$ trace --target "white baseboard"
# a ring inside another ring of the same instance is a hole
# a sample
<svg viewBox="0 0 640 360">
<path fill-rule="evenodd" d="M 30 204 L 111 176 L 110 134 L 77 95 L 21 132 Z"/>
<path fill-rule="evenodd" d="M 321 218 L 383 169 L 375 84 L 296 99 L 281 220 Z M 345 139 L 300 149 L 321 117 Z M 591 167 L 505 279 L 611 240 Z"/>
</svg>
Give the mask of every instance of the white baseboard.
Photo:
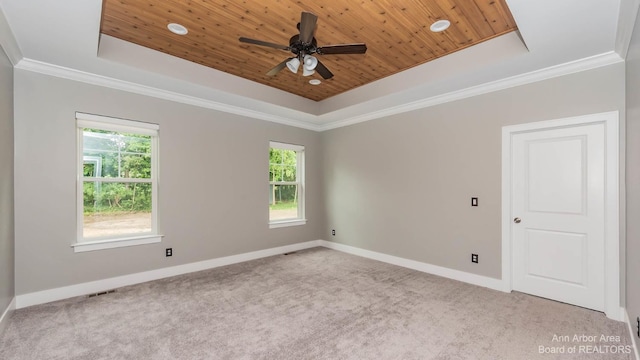
<svg viewBox="0 0 640 360">
<path fill-rule="evenodd" d="M 624 312 L 625 322 L 627 323 L 630 336 L 634 350 L 635 354 L 635 358 L 636 360 L 640 360 L 640 355 L 636 336 L 637 336 L 635 331 L 633 330 L 634 326 L 633 326 L 628 314 L 628 313 L 625 309 Z"/>
<path fill-rule="evenodd" d="M 95 281 L 35 292 L 16 296 L 14 307 L 18 309 L 59 300 L 95 293 L 112 289 L 184 274 L 281 254 L 320 246 L 355 255 L 423 272 L 467 283 L 500 291 L 505 291 L 501 280 L 439 266 L 385 254 L 324 240 L 315 240 L 306 242 L 230 256 L 170 267 Z"/>
<path fill-rule="evenodd" d="M 35 292 L 16 296 L 14 307 L 18 309 L 73 297 L 85 295 L 136 284 L 184 274 L 252 260 L 320 246 L 322 245 L 319 240 L 305 242 L 262 250 L 192 263 L 127 275 L 68 286 Z"/>
<path fill-rule="evenodd" d="M 506 292 L 502 280 L 421 262 L 324 240 L 315 240 L 306 242 L 213 259 L 138 273 L 89 282 L 25 294 L 16 296 L 5 310 L 0 318 L 0 333 L 3 331 L 13 310 L 50 302 L 99 292 L 160 279 L 214 268 L 276 255 L 317 247 L 323 247 L 427 273 L 499 291 Z M 619 320 L 627 322 L 633 343 L 636 359 L 640 360 L 637 343 L 634 333 L 632 324 L 625 309 L 621 308 Z"/>
<path fill-rule="evenodd" d="M 398 257 L 333 242 L 323 240 L 319 240 L 321 246 L 347 253 L 391 264 L 435 275 L 467 283 L 500 291 L 504 291 L 504 286 L 502 280 L 479 275 L 452 269 L 430 264 Z"/>
<path fill-rule="evenodd" d="M 502 280 L 457 270 L 389 255 L 333 242 L 323 240 L 319 240 L 321 246 L 351 254 L 368 258 L 399 266 L 443 277 L 475 285 L 484 287 L 503 292 L 511 292 L 511 288 L 506 286 Z M 614 312 L 606 313 L 607 317 L 617 321 L 625 321 L 625 317 L 626 311 L 621 307 L 616 307 Z M 635 357 L 639 360 L 640 357 Z"/>
<path fill-rule="evenodd" d="M 619 321 L 622 322 L 626 322 L 626 310 L 625 308 L 621 306 L 617 307 L 613 306 L 614 311 L 609 312 L 605 310 L 604 312 L 607 317 L 613 320 Z"/>
<path fill-rule="evenodd" d="M 14 297 L 2 314 L 0 317 L 0 336 L 4 331 L 8 323 L 8 320 L 12 312 L 15 310 L 16 306 L 16 298 Z"/>
</svg>

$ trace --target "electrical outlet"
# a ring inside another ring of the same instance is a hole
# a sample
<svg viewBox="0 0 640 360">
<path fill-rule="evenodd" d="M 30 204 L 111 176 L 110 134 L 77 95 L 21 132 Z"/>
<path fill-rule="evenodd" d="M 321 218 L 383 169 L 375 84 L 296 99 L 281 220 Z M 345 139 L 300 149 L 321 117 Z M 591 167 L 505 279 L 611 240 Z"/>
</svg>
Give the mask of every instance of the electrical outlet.
<svg viewBox="0 0 640 360">
<path fill-rule="evenodd" d="M 332 236 L 335 236 L 336 234 L 336 232 L 334 228 L 332 231 Z"/>
<path fill-rule="evenodd" d="M 472 197 L 471 200 L 471 206 L 476 207 L 478 206 L 478 198 L 476 197 Z"/>
<path fill-rule="evenodd" d="M 478 254 L 471 254 L 471 259 L 472 263 L 477 263 L 479 262 L 478 258 Z"/>
<path fill-rule="evenodd" d="M 172 248 L 166 248 L 166 257 L 171 257 L 172 255 Z"/>
</svg>

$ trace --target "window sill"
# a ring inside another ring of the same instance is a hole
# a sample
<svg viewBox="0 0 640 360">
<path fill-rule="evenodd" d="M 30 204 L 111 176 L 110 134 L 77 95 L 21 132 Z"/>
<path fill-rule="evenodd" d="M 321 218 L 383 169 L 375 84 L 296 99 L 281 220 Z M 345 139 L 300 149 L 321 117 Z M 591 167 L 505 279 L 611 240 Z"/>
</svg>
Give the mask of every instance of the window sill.
<svg viewBox="0 0 640 360">
<path fill-rule="evenodd" d="M 305 219 L 294 219 L 292 220 L 286 220 L 282 221 L 272 222 L 269 223 L 269 229 L 278 228 L 305 225 L 307 220 Z"/>
<path fill-rule="evenodd" d="M 135 236 L 123 238 L 78 242 L 71 245 L 74 249 L 74 252 L 84 252 L 107 249 L 140 245 L 146 244 L 157 243 L 161 242 L 163 235 L 146 235 L 142 236 Z"/>
</svg>

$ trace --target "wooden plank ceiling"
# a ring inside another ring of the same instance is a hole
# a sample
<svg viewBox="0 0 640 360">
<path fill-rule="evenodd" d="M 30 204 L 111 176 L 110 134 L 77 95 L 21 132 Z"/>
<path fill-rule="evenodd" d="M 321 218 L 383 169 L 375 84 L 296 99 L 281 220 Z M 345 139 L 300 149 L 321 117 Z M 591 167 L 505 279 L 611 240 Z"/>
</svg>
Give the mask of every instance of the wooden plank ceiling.
<svg viewBox="0 0 640 360">
<path fill-rule="evenodd" d="M 473 45 L 516 30 L 516 24 L 504 0 L 361 0 L 357 1 L 319 0 L 272 0 L 266 1 L 186 0 L 104 0 L 101 27 L 102 33 L 314 100 L 319 101 Z M 296 27 L 303 11 L 315 13 L 318 17 L 315 37 L 319 46 L 347 43 L 366 43 L 368 49 L 365 55 L 318 55 L 318 59 L 335 74 L 333 78 L 324 81 L 317 73 L 307 78 L 284 69 L 272 77 L 265 75 L 269 70 L 292 54 L 287 51 L 238 42 L 240 36 L 288 46 L 290 37 L 299 33 Z M 451 22 L 451 28 L 439 33 L 429 31 L 431 23 L 444 18 Z M 178 23 L 190 30 L 186 36 L 175 35 L 167 30 L 168 23 Z M 321 84 L 316 86 L 308 84 L 311 78 L 322 80 Z"/>
</svg>

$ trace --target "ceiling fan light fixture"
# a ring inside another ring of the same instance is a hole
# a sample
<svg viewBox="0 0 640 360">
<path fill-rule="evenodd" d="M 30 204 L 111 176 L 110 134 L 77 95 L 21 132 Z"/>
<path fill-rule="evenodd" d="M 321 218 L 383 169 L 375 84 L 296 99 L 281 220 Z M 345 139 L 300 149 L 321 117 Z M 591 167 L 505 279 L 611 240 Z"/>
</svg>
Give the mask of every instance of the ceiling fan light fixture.
<svg viewBox="0 0 640 360">
<path fill-rule="evenodd" d="M 435 22 L 430 26 L 430 30 L 433 32 L 441 32 L 449 28 L 450 24 L 450 21 L 446 20 L 439 20 Z"/>
<path fill-rule="evenodd" d="M 179 35 L 185 35 L 188 33 L 188 29 L 184 26 L 180 24 L 176 23 L 171 23 L 167 25 L 167 28 L 173 33 Z"/>
<path fill-rule="evenodd" d="M 301 64 L 303 68 L 302 75 L 307 77 L 317 72 L 322 78 L 326 80 L 330 79 L 334 76 L 332 72 L 317 59 L 313 54 L 321 55 L 326 54 L 365 54 L 367 49 L 366 44 L 362 43 L 328 45 L 321 47 L 317 47 L 314 35 L 316 27 L 317 16 L 312 13 L 303 11 L 301 15 L 301 20 L 298 26 L 299 34 L 295 35 L 290 38 L 288 46 L 280 45 L 275 43 L 243 37 L 238 38 L 240 42 L 262 46 L 282 50 L 290 51 L 294 56 L 286 59 L 267 72 L 267 76 L 273 77 L 286 67 L 296 75 Z M 315 85 L 315 81 L 310 83 Z"/>
<path fill-rule="evenodd" d="M 296 74 L 298 70 L 300 65 L 300 60 L 297 58 L 293 58 L 286 63 L 287 68 L 292 72 Z"/>
<path fill-rule="evenodd" d="M 304 69 L 310 71 L 315 69 L 318 63 L 318 59 L 313 56 L 309 55 L 305 55 L 303 59 L 304 65 Z"/>
</svg>

